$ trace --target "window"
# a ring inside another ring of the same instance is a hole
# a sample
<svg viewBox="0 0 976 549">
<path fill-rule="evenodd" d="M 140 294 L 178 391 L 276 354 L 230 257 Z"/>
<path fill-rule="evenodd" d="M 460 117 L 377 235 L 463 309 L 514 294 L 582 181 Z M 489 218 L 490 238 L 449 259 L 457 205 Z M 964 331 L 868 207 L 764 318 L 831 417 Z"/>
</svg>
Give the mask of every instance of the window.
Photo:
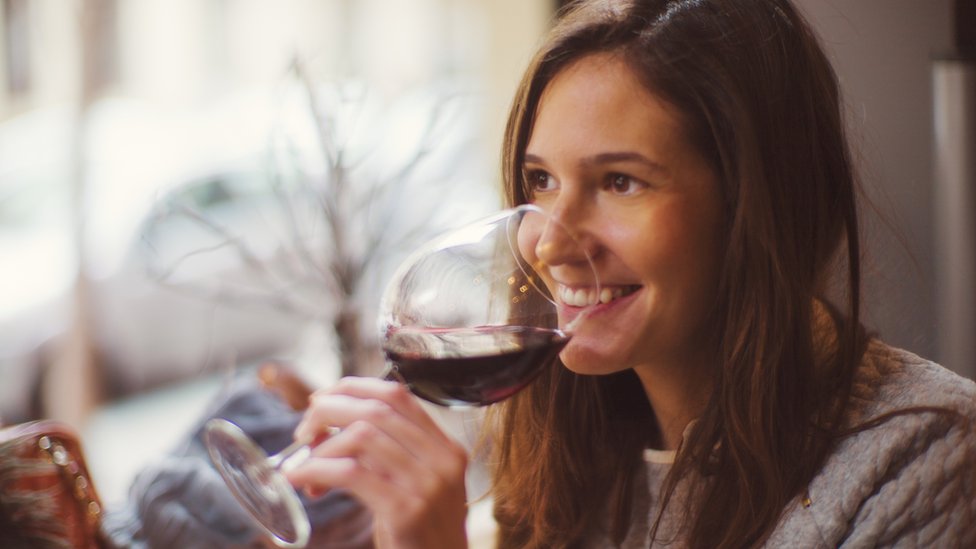
<svg viewBox="0 0 976 549">
<path fill-rule="evenodd" d="M 27 93 L 30 89 L 30 56 L 29 33 L 29 0 L 2 0 L 3 30 L 6 78 L 8 90 L 12 95 Z"/>
</svg>

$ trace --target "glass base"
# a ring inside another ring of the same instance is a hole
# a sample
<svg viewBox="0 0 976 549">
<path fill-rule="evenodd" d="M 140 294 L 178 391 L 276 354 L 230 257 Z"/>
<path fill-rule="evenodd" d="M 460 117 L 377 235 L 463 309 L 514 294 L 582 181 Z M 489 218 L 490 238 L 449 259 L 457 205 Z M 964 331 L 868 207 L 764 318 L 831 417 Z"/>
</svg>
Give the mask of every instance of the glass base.
<svg viewBox="0 0 976 549">
<path fill-rule="evenodd" d="M 311 530 L 309 520 L 297 494 L 285 477 L 270 464 L 268 455 L 237 426 L 226 420 L 217 418 L 209 421 L 205 426 L 204 440 L 212 461 L 234 496 L 277 546 L 285 548 L 302 548 L 307 545 Z"/>
</svg>

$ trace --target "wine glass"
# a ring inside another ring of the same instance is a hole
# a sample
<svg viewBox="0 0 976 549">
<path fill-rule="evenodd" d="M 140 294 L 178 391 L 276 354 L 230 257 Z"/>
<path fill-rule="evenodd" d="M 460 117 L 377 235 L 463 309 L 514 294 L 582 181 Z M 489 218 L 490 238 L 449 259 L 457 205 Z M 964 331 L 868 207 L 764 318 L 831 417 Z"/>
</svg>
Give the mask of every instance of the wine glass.
<svg viewBox="0 0 976 549">
<path fill-rule="evenodd" d="M 595 269 L 586 249 L 567 227 L 534 205 L 522 205 L 498 213 L 455 230 L 424 245 L 406 259 L 393 276 L 381 300 L 380 328 L 387 367 L 383 378 L 401 382 L 416 396 L 441 406 L 484 406 L 508 398 L 529 384 L 544 368 L 549 367 L 594 306 L 598 305 L 600 292 Z M 270 457 L 235 424 L 217 417 L 206 424 L 203 439 L 213 462 L 237 499 L 278 547 L 305 547 L 310 535 L 310 524 L 299 497 L 278 469 L 306 458 L 314 441 L 300 440 Z"/>
</svg>

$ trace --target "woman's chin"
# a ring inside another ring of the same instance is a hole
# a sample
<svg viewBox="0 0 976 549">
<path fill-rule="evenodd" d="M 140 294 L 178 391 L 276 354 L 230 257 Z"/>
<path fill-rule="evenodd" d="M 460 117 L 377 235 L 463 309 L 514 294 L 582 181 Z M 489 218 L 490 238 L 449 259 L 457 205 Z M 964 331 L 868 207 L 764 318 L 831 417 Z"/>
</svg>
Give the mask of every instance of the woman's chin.
<svg viewBox="0 0 976 549">
<path fill-rule="evenodd" d="M 585 341 L 578 341 L 575 335 L 567 347 L 560 353 L 559 357 L 563 365 L 569 370 L 580 375 L 600 375 L 612 373 L 621 369 L 610 366 L 621 363 L 616 357 L 612 357 L 595 346 L 587 345 Z"/>
</svg>

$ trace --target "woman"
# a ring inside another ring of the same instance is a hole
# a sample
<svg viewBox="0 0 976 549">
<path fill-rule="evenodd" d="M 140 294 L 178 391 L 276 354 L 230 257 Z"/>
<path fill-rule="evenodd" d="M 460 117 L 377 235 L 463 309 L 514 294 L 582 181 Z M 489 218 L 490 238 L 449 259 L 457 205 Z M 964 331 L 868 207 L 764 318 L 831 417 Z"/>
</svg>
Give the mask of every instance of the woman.
<svg viewBox="0 0 976 549">
<path fill-rule="evenodd" d="M 788 0 L 595 0 L 580 2 L 561 19 L 529 67 L 514 102 L 508 128 L 504 172 L 510 203 L 536 202 L 583 235 L 603 284 L 613 296 L 580 325 L 557 365 L 516 396 L 491 411 L 487 437 L 494 443 L 493 494 L 501 547 L 640 547 L 671 542 L 693 547 L 886 545 L 971 546 L 976 543 L 976 385 L 942 368 L 871 338 L 860 327 L 859 246 L 854 174 L 843 129 L 836 78 L 811 30 Z M 307 436 L 333 424 L 347 430 L 315 448 L 316 459 L 290 473 L 293 482 L 316 491 L 339 485 L 358 495 L 375 512 L 378 544 L 389 547 L 464 547 L 464 454 L 398 386 L 374 380 L 347 380 L 316 395 L 298 434 Z M 554 276 L 570 286 L 577 264 L 570 261 L 553 269 Z"/>
</svg>

